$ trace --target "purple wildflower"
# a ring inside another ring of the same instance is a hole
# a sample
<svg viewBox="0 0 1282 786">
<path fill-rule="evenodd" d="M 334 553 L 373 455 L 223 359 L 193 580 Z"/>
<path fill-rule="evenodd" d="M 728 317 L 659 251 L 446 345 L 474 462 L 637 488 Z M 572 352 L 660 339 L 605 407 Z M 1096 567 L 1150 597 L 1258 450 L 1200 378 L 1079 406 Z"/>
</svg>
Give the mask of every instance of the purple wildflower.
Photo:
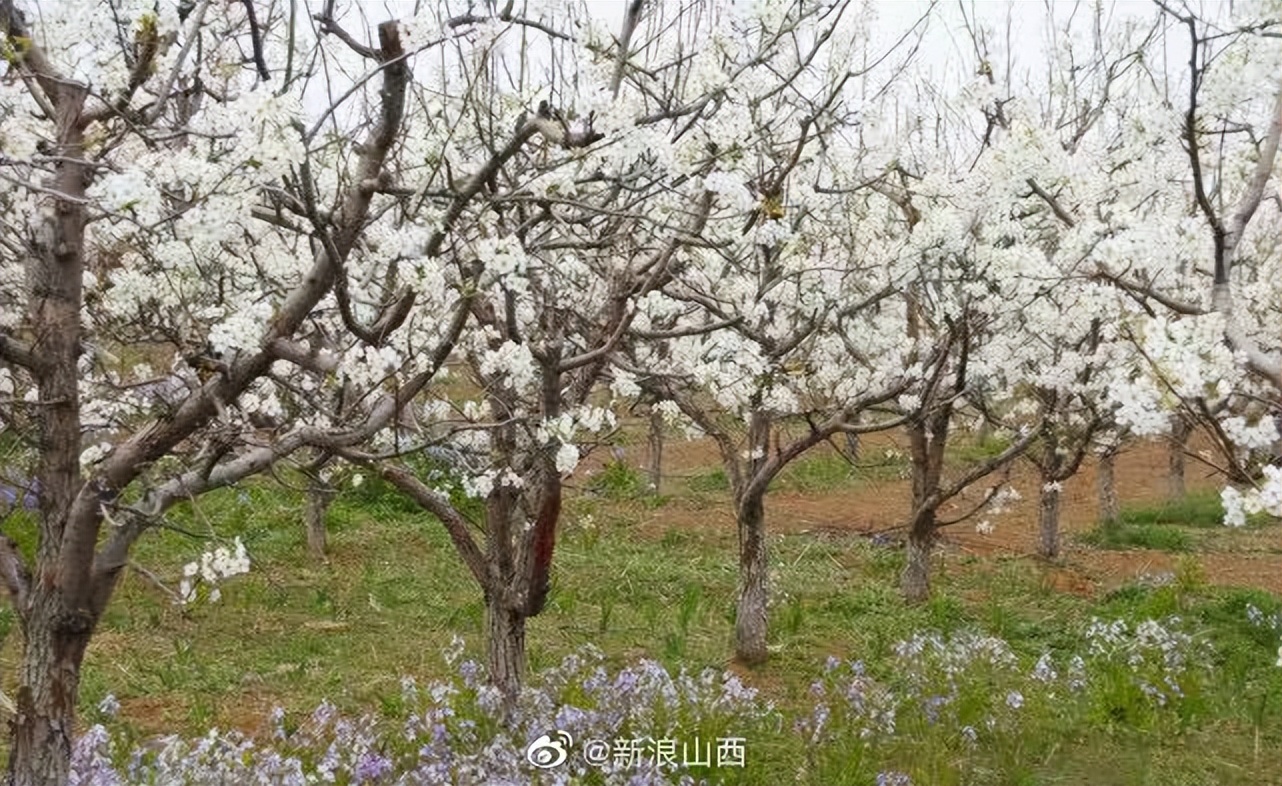
<svg viewBox="0 0 1282 786">
<path fill-rule="evenodd" d="M 377 753 L 367 750 L 359 759 L 354 769 L 354 777 L 357 784 L 377 780 L 392 771 L 392 762 L 387 758 Z"/>
</svg>

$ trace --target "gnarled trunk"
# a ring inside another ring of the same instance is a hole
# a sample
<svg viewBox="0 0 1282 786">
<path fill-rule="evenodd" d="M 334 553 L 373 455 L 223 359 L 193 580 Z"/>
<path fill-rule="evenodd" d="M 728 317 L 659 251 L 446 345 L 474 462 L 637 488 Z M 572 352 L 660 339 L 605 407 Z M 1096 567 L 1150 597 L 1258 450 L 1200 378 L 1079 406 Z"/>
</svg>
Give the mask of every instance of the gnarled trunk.
<svg viewBox="0 0 1282 786">
<path fill-rule="evenodd" d="M 20 667 L 15 716 L 10 722 L 9 758 L 6 783 L 12 786 L 65 786 L 69 778 L 81 663 L 93 628 L 92 618 L 86 613 L 66 612 L 56 590 L 35 589 L 24 625 L 24 648 Z"/>
<path fill-rule="evenodd" d="M 40 406 L 38 451 L 40 532 L 34 576 L 10 582 L 10 593 L 21 620 L 24 637 L 15 715 L 10 724 L 10 745 L 7 781 L 14 786 L 65 786 L 68 780 L 81 664 L 97 615 L 86 607 L 92 600 L 89 572 L 100 521 L 95 508 L 87 508 L 81 499 L 82 481 L 80 463 L 82 433 L 79 359 L 83 350 L 81 316 L 85 264 L 86 186 L 93 180 L 84 160 L 83 128 L 78 119 L 89 89 L 70 80 L 61 83 L 53 97 L 58 130 L 53 147 L 58 162 L 48 184 L 60 197 L 44 201 L 38 221 L 32 227 L 28 270 L 28 319 L 36 337 L 31 349 L 44 360 L 34 372 Z M 13 18 L 5 12 L 6 33 Z"/>
<path fill-rule="evenodd" d="M 860 460 L 861 446 L 860 434 L 853 432 L 846 432 L 845 437 L 847 455 L 846 457 L 849 462 L 856 463 Z"/>
<path fill-rule="evenodd" d="M 913 604 L 924 602 L 930 596 L 930 556 L 936 535 L 938 507 L 942 500 L 940 496 L 946 444 L 949 432 L 950 405 L 945 405 L 921 422 L 910 425 L 907 429 L 912 457 L 912 513 L 909 521 L 905 564 L 901 580 L 901 589 L 906 601 Z"/>
<path fill-rule="evenodd" d="M 1099 521 L 1105 526 L 1113 526 L 1117 524 L 1120 518 L 1120 509 L 1115 480 L 1115 468 L 1116 452 L 1108 451 L 1100 457 L 1097 467 L 1097 479 L 1098 511 Z"/>
<path fill-rule="evenodd" d="M 1059 520 L 1060 514 L 1061 492 L 1058 481 L 1044 479 L 1040 494 L 1039 517 L 1039 531 L 1040 535 L 1038 551 L 1041 556 L 1051 560 L 1059 555 Z"/>
<path fill-rule="evenodd" d="M 526 618 L 523 612 L 503 602 L 496 593 L 487 597 L 487 655 L 490 684 L 497 688 L 502 696 L 504 717 L 508 717 L 515 706 L 522 686 L 526 662 L 525 645 Z"/>
<path fill-rule="evenodd" d="M 327 546 L 326 515 L 329 507 L 337 494 L 337 490 L 326 484 L 317 484 L 308 489 L 306 496 L 305 515 L 306 538 L 309 555 L 313 560 L 322 561 L 326 558 Z"/>
<path fill-rule="evenodd" d="M 1185 475 L 1185 454 L 1192 429 L 1187 419 L 1181 416 L 1176 416 L 1173 423 L 1168 448 L 1167 500 L 1172 501 L 1182 500 L 1186 494 Z"/>
<path fill-rule="evenodd" d="M 740 580 L 735 632 L 736 638 L 736 656 L 741 662 L 751 665 L 763 663 L 767 658 L 767 549 L 765 535 L 764 503 L 762 494 L 753 494 L 738 505 L 737 516 L 740 559 Z"/>
<path fill-rule="evenodd" d="M 1041 471 L 1041 486 L 1039 494 L 1039 537 L 1038 554 L 1050 560 L 1059 555 L 1059 524 L 1061 493 L 1061 479 L 1068 473 L 1064 472 L 1065 460 L 1061 452 L 1058 435 L 1052 431 L 1046 435 L 1042 454 L 1038 463 Z"/>
<path fill-rule="evenodd" d="M 933 510 L 926 510 L 919 514 L 909 527 L 906 550 L 906 558 L 901 580 L 901 589 L 907 603 L 916 604 L 928 600 L 930 593 L 930 558 L 935 536 L 935 516 Z"/>
<path fill-rule="evenodd" d="M 648 469 L 650 490 L 656 495 L 660 495 L 661 481 L 662 456 L 664 437 L 663 433 L 664 425 L 662 413 L 656 408 L 651 408 L 648 439 L 649 455 Z"/>
</svg>

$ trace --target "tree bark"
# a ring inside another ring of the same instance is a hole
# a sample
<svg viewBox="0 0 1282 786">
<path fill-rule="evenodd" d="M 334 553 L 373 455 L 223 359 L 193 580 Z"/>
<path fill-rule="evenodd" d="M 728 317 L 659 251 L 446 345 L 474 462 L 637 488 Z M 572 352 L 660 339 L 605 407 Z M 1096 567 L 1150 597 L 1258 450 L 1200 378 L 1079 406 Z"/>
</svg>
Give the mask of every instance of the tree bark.
<svg viewBox="0 0 1282 786">
<path fill-rule="evenodd" d="M 651 408 L 648 440 L 649 450 L 649 464 L 648 469 L 650 489 L 657 497 L 661 492 L 661 478 L 664 420 L 661 412 L 656 408 Z"/>
<path fill-rule="evenodd" d="M 911 604 L 923 603 L 930 598 L 930 567 L 929 562 L 935 535 L 935 518 L 933 510 L 922 511 L 910 527 L 907 540 L 905 564 L 901 579 L 901 587 L 905 600 Z"/>
<path fill-rule="evenodd" d="M 1040 470 L 1041 487 L 1039 493 L 1039 536 L 1038 554 L 1047 559 L 1053 559 L 1059 555 L 1059 521 L 1061 494 L 1060 483 L 1065 463 L 1065 459 L 1061 449 L 1059 435 L 1052 430 L 1045 435 L 1043 450 L 1038 463 Z"/>
<path fill-rule="evenodd" d="M 1100 457 L 1097 468 L 1098 513 L 1100 522 L 1106 526 L 1116 525 L 1120 518 L 1120 509 L 1115 480 L 1115 468 L 1116 452 L 1108 451 Z"/>
<path fill-rule="evenodd" d="M 80 666 L 93 628 L 92 619 L 87 612 L 74 613 L 66 610 L 56 589 L 36 589 L 33 594 L 24 627 L 24 643 L 15 715 L 11 722 L 10 750 L 6 782 L 10 786 L 65 786 L 69 779 L 71 753 L 74 737 Z"/>
<path fill-rule="evenodd" d="M 929 560 L 936 533 L 937 517 L 936 512 L 942 500 L 940 494 L 951 407 L 946 404 L 937 411 L 907 428 L 912 459 L 912 513 L 909 522 L 905 565 L 901 580 L 901 589 L 907 602 L 913 604 L 924 602 L 929 598 L 930 590 L 929 576 L 930 568 Z"/>
<path fill-rule="evenodd" d="M 1059 556 L 1059 523 L 1061 496 L 1058 481 L 1052 480 L 1053 476 L 1044 476 L 1042 488 L 1040 492 L 1039 519 L 1040 540 L 1039 545 L 1039 554 L 1044 558 L 1053 559 Z"/>
<path fill-rule="evenodd" d="M 513 608 L 498 597 L 498 593 L 490 593 L 487 598 L 487 648 L 490 684 L 499 690 L 502 697 L 504 723 L 515 707 L 522 687 L 526 660 L 525 649 L 525 634 L 526 618 L 520 610 Z"/>
<path fill-rule="evenodd" d="M 846 446 L 848 454 L 847 458 L 852 464 L 858 462 L 860 458 L 861 441 L 859 433 L 847 432 L 845 435 Z"/>
<path fill-rule="evenodd" d="M 87 508 L 82 500 L 79 362 L 82 346 L 81 312 L 85 266 L 86 188 L 93 178 L 84 163 L 83 126 L 79 119 L 88 90 L 84 85 L 61 81 L 51 97 L 55 105 L 57 165 L 47 185 L 64 196 L 41 200 L 40 217 L 30 224 L 27 268 L 28 320 L 36 336 L 32 348 L 43 361 L 34 372 L 40 405 L 39 432 L 39 534 L 34 575 L 27 598 L 13 598 L 25 634 L 14 717 L 11 721 L 7 782 L 15 786 L 63 786 L 68 782 L 81 661 L 95 622 L 92 566 L 101 520 L 96 504 Z M 0 20 L 8 26 L 14 21 L 7 12 Z"/>
<path fill-rule="evenodd" d="M 326 515 L 329 507 L 337 494 L 337 490 L 327 484 L 318 481 L 317 485 L 313 485 L 308 489 L 305 507 L 305 522 L 308 551 L 311 558 L 317 561 L 325 561 L 327 549 Z"/>
<path fill-rule="evenodd" d="M 1183 499 L 1186 493 L 1185 476 L 1185 453 L 1191 432 L 1191 426 L 1186 418 L 1177 416 L 1173 424 L 1168 449 L 1167 501 L 1178 501 Z"/>
<path fill-rule="evenodd" d="M 767 658 L 767 581 L 768 569 L 763 494 L 753 494 L 739 504 L 737 513 L 740 556 L 740 581 L 735 633 L 736 637 L 736 656 L 743 664 L 754 665 L 764 663 Z"/>
</svg>

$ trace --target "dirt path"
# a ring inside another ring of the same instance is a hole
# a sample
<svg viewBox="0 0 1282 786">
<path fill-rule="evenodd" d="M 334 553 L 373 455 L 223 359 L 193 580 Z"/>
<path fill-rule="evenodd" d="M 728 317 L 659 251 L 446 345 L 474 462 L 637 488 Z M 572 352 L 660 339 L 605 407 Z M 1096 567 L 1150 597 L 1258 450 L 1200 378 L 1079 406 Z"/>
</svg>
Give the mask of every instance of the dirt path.
<svg viewBox="0 0 1282 786">
<path fill-rule="evenodd" d="M 1065 485 L 1061 517 L 1063 569 L 1049 579 L 1066 590 L 1080 592 L 1110 589 L 1143 576 L 1174 572 L 1182 555 L 1145 549 L 1121 551 L 1093 549 L 1073 537 L 1094 528 L 1097 520 L 1096 473 L 1094 463 L 1089 463 Z M 776 532 L 845 532 L 874 533 L 893 528 L 902 521 L 910 501 L 911 488 L 908 480 L 872 481 L 819 493 L 772 492 L 766 500 L 769 526 Z M 986 518 L 995 527 L 990 534 L 977 533 L 974 518 L 943 531 L 945 549 L 957 554 L 986 555 L 1033 555 L 1037 539 L 1037 499 L 1040 482 L 1031 464 L 1021 460 L 1013 469 L 1010 481 L 1022 497 L 1006 513 Z M 1208 582 L 1228 586 L 1251 586 L 1282 593 L 1282 525 L 1232 533 L 1232 550 L 1193 552 Z M 1116 484 L 1122 505 L 1159 504 L 1165 496 L 1167 456 L 1165 445 L 1146 442 L 1124 452 L 1116 461 Z M 678 497 L 663 507 L 650 511 L 642 526 L 660 533 L 672 527 L 734 531 L 728 495 L 721 492 L 698 501 Z M 708 440 L 669 442 L 664 449 L 664 480 L 675 493 L 685 477 L 720 466 L 714 443 Z M 1187 461 L 1186 486 L 1190 492 L 1219 489 L 1219 482 L 1198 461 Z M 981 482 L 970 499 L 957 500 L 942 511 L 944 516 L 964 512 L 987 487 Z M 646 447 L 640 444 L 626 449 L 626 458 L 633 466 L 646 467 Z M 893 440 L 883 434 L 866 441 L 869 452 L 885 449 Z"/>
</svg>

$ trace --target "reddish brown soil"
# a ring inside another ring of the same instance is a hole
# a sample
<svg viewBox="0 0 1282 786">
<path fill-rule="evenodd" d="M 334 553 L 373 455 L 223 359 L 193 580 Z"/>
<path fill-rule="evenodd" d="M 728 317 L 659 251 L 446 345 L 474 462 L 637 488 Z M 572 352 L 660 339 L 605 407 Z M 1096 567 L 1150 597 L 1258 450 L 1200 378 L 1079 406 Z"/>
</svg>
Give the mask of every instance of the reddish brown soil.
<svg viewBox="0 0 1282 786">
<path fill-rule="evenodd" d="M 1194 552 L 1188 555 L 1141 549 L 1119 551 L 1095 549 L 1079 542 L 1077 535 L 1095 527 L 1097 519 L 1096 466 L 1089 462 L 1065 485 L 1061 508 L 1062 558 L 1047 570 L 1047 584 L 1064 592 L 1085 593 L 1111 589 L 1141 576 L 1175 571 L 1182 557 L 1198 561 L 1205 580 L 1218 585 L 1259 587 L 1282 594 L 1282 525 L 1232 533 L 1225 550 Z M 871 481 L 820 493 L 772 492 L 767 499 L 768 526 L 775 532 L 895 533 L 909 506 L 911 488 L 908 480 Z M 976 517 L 943 531 L 944 551 L 951 554 L 1032 556 L 1036 547 L 1039 480 L 1032 465 L 1022 460 L 1013 469 L 1010 480 L 1022 497 L 1003 514 L 986 517 L 996 529 L 987 535 L 976 532 Z M 1159 504 L 1166 494 L 1167 447 L 1162 443 L 1143 443 L 1128 450 L 1116 459 L 1115 482 L 1122 505 Z M 717 494 L 698 501 L 680 497 L 650 512 L 642 528 L 659 534 L 673 527 L 733 531 L 733 518 L 727 495 Z M 720 466 L 715 446 L 710 440 L 668 442 L 664 452 L 664 483 L 677 495 L 683 478 Z M 1199 461 L 1187 461 L 1186 484 L 1189 492 L 1219 488 L 1219 481 Z M 990 482 L 979 482 L 969 498 L 955 500 L 940 512 L 944 518 L 968 511 Z M 627 449 L 627 460 L 635 466 L 646 467 L 646 446 L 638 445 Z M 892 444 L 893 437 L 880 435 L 865 442 L 870 455 Z"/>
</svg>

